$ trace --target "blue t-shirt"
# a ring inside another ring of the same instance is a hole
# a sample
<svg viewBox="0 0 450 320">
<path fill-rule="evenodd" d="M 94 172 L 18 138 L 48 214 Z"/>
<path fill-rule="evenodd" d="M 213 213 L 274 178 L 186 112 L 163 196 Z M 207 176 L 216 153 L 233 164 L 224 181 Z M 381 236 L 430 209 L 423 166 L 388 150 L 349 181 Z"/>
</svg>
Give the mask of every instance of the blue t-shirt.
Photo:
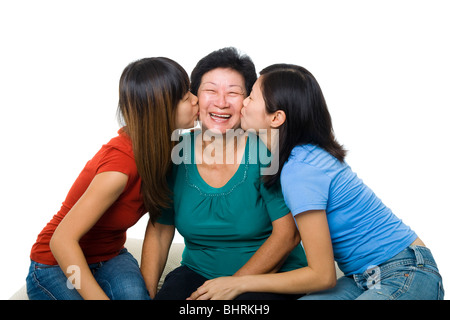
<svg viewBox="0 0 450 320">
<path fill-rule="evenodd" d="M 347 275 L 362 273 L 370 267 L 381 264 L 394 256 L 411 244 L 417 237 L 415 233 L 397 217 L 382 202 L 357 176 L 345 162 L 341 163 L 327 152 L 317 146 L 308 144 L 294 148 L 281 173 L 281 182 L 283 194 L 287 205 L 294 215 L 310 210 L 326 210 L 335 259 L 343 273 Z"/>
</svg>

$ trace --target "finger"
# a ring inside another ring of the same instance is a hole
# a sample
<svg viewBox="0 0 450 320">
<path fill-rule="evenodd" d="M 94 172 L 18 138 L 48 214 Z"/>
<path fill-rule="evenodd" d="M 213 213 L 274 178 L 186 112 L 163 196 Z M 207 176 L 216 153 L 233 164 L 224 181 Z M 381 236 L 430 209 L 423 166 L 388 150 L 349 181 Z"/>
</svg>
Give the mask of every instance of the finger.
<svg viewBox="0 0 450 320">
<path fill-rule="evenodd" d="M 192 293 L 190 297 L 187 298 L 187 300 L 195 300 L 201 295 L 197 292 L 199 291 L 196 291 Z"/>
<path fill-rule="evenodd" d="M 204 293 L 206 294 L 199 295 L 196 300 L 210 300 L 210 295 L 208 293 Z"/>
</svg>

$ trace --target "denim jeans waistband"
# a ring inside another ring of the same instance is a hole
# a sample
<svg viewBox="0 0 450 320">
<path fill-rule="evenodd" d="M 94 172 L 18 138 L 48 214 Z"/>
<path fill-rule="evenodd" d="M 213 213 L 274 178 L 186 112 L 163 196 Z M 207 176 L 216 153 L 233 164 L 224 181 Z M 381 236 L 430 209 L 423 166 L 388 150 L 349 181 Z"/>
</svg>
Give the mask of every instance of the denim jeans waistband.
<svg viewBox="0 0 450 320">
<path fill-rule="evenodd" d="M 408 260 L 412 259 L 416 261 L 416 266 L 419 267 L 426 265 L 437 267 L 436 263 L 432 254 L 429 248 L 422 246 L 417 245 L 409 246 L 398 254 L 381 265 L 382 266 L 389 263 L 399 260 Z"/>
<path fill-rule="evenodd" d="M 367 289 L 372 285 L 376 285 L 383 277 L 388 275 L 396 269 L 402 266 L 413 266 L 418 268 L 429 267 L 439 273 L 437 265 L 429 248 L 417 245 L 412 245 L 403 250 L 392 258 L 377 266 L 371 266 L 366 271 L 361 274 L 354 274 L 353 277 L 357 284 L 363 289 Z"/>
</svg>

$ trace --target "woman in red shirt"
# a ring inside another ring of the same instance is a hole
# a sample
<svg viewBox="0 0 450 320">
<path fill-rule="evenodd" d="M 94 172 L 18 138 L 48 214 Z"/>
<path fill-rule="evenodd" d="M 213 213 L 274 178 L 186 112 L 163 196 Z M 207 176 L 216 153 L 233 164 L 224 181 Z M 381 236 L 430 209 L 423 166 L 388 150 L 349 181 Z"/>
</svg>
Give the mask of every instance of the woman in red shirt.
<svg viewBox="0 0 450 320">
<path fill-rule="evenodd" d="M 31 252 L 31 263 L 27 281 L 27 291 L 29 299 L 150 299 L 137 262 L 124 247 L 127 229 L 135 224 L 148 211 L 150 215 L 152 223 L 160 216 L 160 208 L 168 206 L 170 200 L 166 177 L 171 167 L 172 133 L 175 129 L 192 127 L 198 113 L 198 99 L 189 92 L 189 76 L 179 64 L 167 58 L 145 58 L 129 64 L 124 70 L 120 79 L 118 112 L 120 121 L 124 126 L 120 129 L 117 136 L 104 145 L 86 165 L 71 188 L 60 210 L 39 234 Z"/>
</svg>

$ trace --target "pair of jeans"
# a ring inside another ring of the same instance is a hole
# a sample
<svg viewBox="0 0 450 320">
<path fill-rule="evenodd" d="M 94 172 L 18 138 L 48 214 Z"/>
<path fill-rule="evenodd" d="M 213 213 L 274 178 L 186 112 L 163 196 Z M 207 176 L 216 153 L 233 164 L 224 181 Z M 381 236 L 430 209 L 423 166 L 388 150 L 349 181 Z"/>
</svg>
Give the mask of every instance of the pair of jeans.
<svg viewBox="0 0 450 320">
<path fill-rule="evenodd" d="M 148 292 L 137 261 L 126 249 L 122 249 L 117 256 L 107 261 L 97 263 L 89 264 L 89 267 L 97 282 L 111 300 L 149 300 L 150 297 Z M 27 289 L 27 293 L 30 300 L 82 300 L 81 296 L 68 279 L 66 275 L 58 265 L 45 265 L 31 260 L 29 271 L 26 281 Z"/>
<path fill-rule="evenodd" d="M 172 271 L 167 275 L 161 288 L 156 295 L 154 300 L 184 300 L 190 296 L 199 287 L 205 283 L 208 279 L 199 274 L 188 267 L 184 266 L 180 266 Z M 298 299 L 299 295 L 280 294 L 261 292 L 247 292 L 236 297 L 235 300 L 293 300 Z"/>
<path fill-rule="evenodd" d="M 408 247 L 392 258 L 378 266 L 371 267 L 362 274 L 356 274 L 339 278 L 335 287 L 331 289 L 307 295 L 301 298 L 301 300 L 443 300 L 444 294 L 442 279 L 434 259 L 430 250 L 426 247 L 413 245 Z"/>
</svg>

